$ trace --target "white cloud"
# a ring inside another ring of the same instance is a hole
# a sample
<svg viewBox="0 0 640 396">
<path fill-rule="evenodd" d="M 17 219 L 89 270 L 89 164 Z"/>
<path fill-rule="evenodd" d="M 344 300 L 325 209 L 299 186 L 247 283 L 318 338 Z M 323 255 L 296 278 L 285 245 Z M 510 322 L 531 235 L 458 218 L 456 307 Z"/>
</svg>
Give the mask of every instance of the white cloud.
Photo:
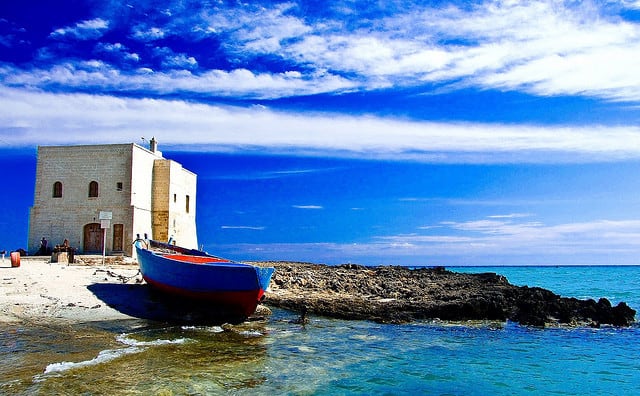
<svg viewBox="0 0 640 396">
<path fill-rule="evenodd" d="M 620 3 L 626 8 L 631 9 L 640 10 L 640 1 L 636 0 L 621 0 Z"/>
<path fill-rule="evenodd" d="M 181 53 L 176 54 L 173 50 L 167 47 L 158 47 L 154 49 L 155 56 L 160 57 L 163 68 L 174 69 L 193 69 L 197 68 L 198 64 L 197 60 L 192 56 L 188 56 L 187 54 Z"/>
<path fill-rule="evenodd" d="M 599 220 L 588 222 L 547 225 L 540 222 L 517 223 L 509 221 L 477 220 L 466 222 L 442 222 L 437 230 L 437 234 L 421 235 L 415 234 L 378 237 L 379 243 L 395 246 L 401 246 L 414 254 L 473 256 L 510 255 L 508 256 L 545 255 L 581 256 L 589 253 L 600 254 L 637 251 L 640 246 L 640 220 L 625 220 L 621 221 Z"/>
<path fill-rule="evenodd" d="M 137 62 L 140 60 L 140 56 L 136 53 L 130 52 L 126 46 L 121 43 L 99 43 L 96 45 L 96 49 L 98 52 L 102 52 L 110 54 L 115 57 L 129 61 Z"/>
<path fill-rule="evenodd" d="M 142 41 L 148 42 L 157 40 L 161 39 L 165 37 L 165 31 L 159 27 L 137 26 L 133 30 L 133 38 Z"/>
<path fill-rule="evenodd" d="M 529 217 L 532 215 L 528 213 L 509 213 L 511 214 L 497 215 L 493 215 L 487 216 L 488 218 L 495 219 L 505 219 L 520 218 Z"/>
<path fill-rule="evenodd" d="M 268 73 L 257 74 L 247 69 L 236 69 L 231 71 L 213 70 L 199 74 L 194 74 L 187 69 L 197 68 L 197 60 L 184 54 L 177 54 L 160 51 L 155 55 L 163 57 L 162 62 L 165 66 L 179 69 L 162 72 L 156 72 L 147 68 L 138 70 L 134 73 L 125 73 L 105 63 L 101 63 L 101 68 L 93 68 L 89 74 L 85 67 L 86 63 L 63 63 L 55 65 L 50 69 L 36 69 L 27 71 L 10 67 L 0 67 L 0 78 L 6 85 L 36 87 L 63 86 L 70 90 L 91 88 L 99 90 L 138 91 L 164 94 L 175 93 L 201 94 L 233 97 L 267 99 L 299 95 L 309 95 L 328 92 L 336 92 L 350 90 L 355 86 L 346 79 L 329 74 L 316 75 L 311 78 L 301 78 L 300 72 Z"/>
<path fill-rule="evenodd" d="M 401 12 L 370 21 L 350 20 L 344 13 L 320 19 L 307 18 L 295 4 L 282 4 L 268 8 L 249 4 L 239 7 L 204 10 L 196 15 L 176 14 L 166 26 L 155 26 L 145 23 L 132 27 L 132 38 L 147 42 L 173 36 L 186 36 L 185 40 L 193 39 L 194 28 L 204 35 L 212 34 L 222 39 L 221 45 L 231 64 L 242 64 L 235 70 L 212 70 L 199 74 L 184 72 L 198 68 L 198 58 L 208 54 L 172 54 L 161 62 L 167 69 L 184 69 L 162 73 L 128 74 L 113 68 L 87 82 L 94 88 L 125 90 L 145 89 L 157 93 L 188 93 L 235 97 L 274 98 L 395 87 L 414 87 L 433 83 L 453 89 L 461 86 L 489 89 L 522 91 L 540 96 L 575 95 L 603 98 L 609 100 L 640 101 L 640 75 L 634 71 L 640 69 L 640 24 L 623 19 L 607 11 L 608 3 L 577 4 L 545 0 L 518 2 L 496 0 L 477 3 L 467 7 L 441 7 L 409 6 Z M 52 84 L 64 84 L 71 89 L 84 88 L 81 84 L 87 76 L 69 64 L 59 64 L 47 70 L 10 70 L 12 84 L 45 88 Z M 57 37 L 95 38 L 108 28 L 108 22 L 98 18 L 52 32 Z M 270 73 L 250 69 L 256 58 L 268 55 L 292 67 L 290 71 Z M 61 66 L 70 74 L 65 80 L 57 82 L 55 72 Z M 39 48 L 42 59 L 55 59 L 48 48 Z M 623 2 L 622 7 L 635 8 L 638 2 Z M 130 54 L 130 60 L 139 60 L 140 54 Z"/>
<path fill-rule="evenodd" d="M 95 39 L 100 38 L 109 27 L 109 22 L 100 18 L 82 21 L 71 27 L 59 28 L 52 32 L 50 36 L 54 38 L 70 37 L 81 40 Z"/>
<path fill-rule="evenodd" d="M 218 176 L 213 177 L 219 180 L 265 180 L 286 178 L 309 174 L 310 173 L 333 171 L 336 168 L 319 168 L 317 169 L 297 169 L 277 171 L 259 171 L 251 173 L 244 172 L 236 174 L 233 174 Z"/>
<path fill-rule="evenodd" d="M 294 152 L 303 154 L 415 160 L 433 162 L 570 162 L 640 159 L 640 128 L 636 126 L 550 127 L 519 125 L 417 122 L 362 116 L 337 116 L 333 114 L 301 114 L 272 111 L 261 107 L 246 108 L 197 104 L 181 101 L 121 98 L 83 94 L 56 94 L 0 87 L 0 133 L 6 145 L 60 144 L 133 141 L 139 138 L 141 131 L 155 135 L 162 144 L 178 145 L 183 148 L 195 147 L 199 150 L 248 149 L 252 147 L 273 152 Z M 86 78 L 90 80 L 92 72 L 87 65 Z M 66 74 L 60 70 L 61 78 Z"/>
<path fill-rule="evenodd" d="M 449 35 L 454 39 L 471 40 L 475 44 L 449 48 L 452 60 L 445 66 L 424 78 L 433 81 L 449 78 L 463 78 L 468 85 L 502 89 L 522 90 L 539 95 L 555 95 L 576 94 L 616 99 L 639 100 L 639 96 L 634 92 L 640 84 L 640 78 L 632 71 L 640 67 L 640 61 L 636 55 L 639 49 L 640 27 L 636 24 L 603 17 L 588 7 L 565 8 L 556 2 L 536 1 L 523 3 L 496 2 L 487 7 L 479 8 L 470 13 L 448 10 L 432 19 L 434 31 Z"/>
<path fill-rule="evenodd" d="M 261 226 L 228 226 L 224 225 L 219 228 L 223 229 L 242 230 L 251 230 L 260 231 L 265 230 L 265 227 Z"/>
<path fill-rule="evenodd" d="M 299 18 L 284 14 L 294 5 L 290 4 L 279 4 L 269 8 L 247 4 L 244 8 L 234 8 L 226 10 L 216 10 L 212 13 L 205 15 L 204 19 L 208 26 L 206 30 L 210 32 L 227 32 L 230 36 L 230 40 L 222 44 L 227 50 L 242 56 L 246 53 L 278 53 L 282 50 L 283 42 L 288 39 L 297 39 L 312 30 Z"/>
<path fill-rule="evenodd" d="M 431 235 L 405 234 L 376 237 L 365 243 L 313 243 L 241 244 L 224 247 L 236 251 L 238 255 L 253 255 L 257 258 L 264 259 L 342 262 L 360 262 L 368 264 L 437 265 L 558 264 L 637 264 L 637 253 L 640 248 L 640 220 L 625 220 L 621 221 L 597 220 L 590 222 L 547 225 L 540 223 L 531 224 L 481 223 L 474 221 L 466 223 L 447 223 L 456 229 L 438 228 L 438 233 Z M 611 257 L 615 257 L 615 262 L 611 263 Z M 467 232 L 460 234 L 461 228 Z"/>
<path fill-rule="evenodd" d="M 255 10 L 237 21 L 229 19 L 218 23 L 222 28 L 232 30 L 240 46 L 238 50 L 248 57 L 255 53 L 271 53 L 302 64 L 315 70 L 332 70 L 339 75 L 347 75 L 361 89 L 372 89 L 389 86 L 413 86 L 428 82 L 463 84 L 480 88 L 517 90 L 539 95 L 583 95 L 615 100 L 640 100 L 640 77 L 635 71 L 640 67 L 640 25 L 607 14 L 594 5 L 564 3 L 556 1 L 513 2 L 509 1 L 487 1 L 466 9 L 451 6 L 442 8 L 408 8 L 405 13 L 392 15 L 377 21 L 375 30 L 370 27 L 348 30 L 345 23 L 324 20 L 311 24 L 282 14 L 283 10 Z M 260 34 L 266 24 L 249 21 L 267 19 L 268 29 L 280 33 Z M 234 42 L 228 44 L 233 49 Z"/>
<path fill-rule="evenodd" d="M 298 209 L 319 210 L 324 208 L 322 207 L 324 206 L 314 205 L 294 205 L 291 207 Z"/>
</svg>

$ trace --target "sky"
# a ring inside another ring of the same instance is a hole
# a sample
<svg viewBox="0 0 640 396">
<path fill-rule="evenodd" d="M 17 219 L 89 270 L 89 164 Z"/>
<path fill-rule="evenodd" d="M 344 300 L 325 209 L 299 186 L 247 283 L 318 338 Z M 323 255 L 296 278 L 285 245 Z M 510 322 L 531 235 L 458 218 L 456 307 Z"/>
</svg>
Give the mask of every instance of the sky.
<svg viewBox="0 0 640 396">
<path fill-rule="evenodd" d="M 299 1 L 44 1 L 0 2 L 0 165 L 4 170 L 1 196 L 0 249 L 12 250 L 26 245 L 29 207 L 33 204 L 36 152 L 38 145 L 133 143 L 144 145 L 155 136 L 164 155 L 198 174 L 197 219 L 199 243 L 212 253 L 243 260 L 291 260 L 333 263 L 420 265 L 509 265 L 640 264 L 640 11 L 640 1 Z"/>
</svg>

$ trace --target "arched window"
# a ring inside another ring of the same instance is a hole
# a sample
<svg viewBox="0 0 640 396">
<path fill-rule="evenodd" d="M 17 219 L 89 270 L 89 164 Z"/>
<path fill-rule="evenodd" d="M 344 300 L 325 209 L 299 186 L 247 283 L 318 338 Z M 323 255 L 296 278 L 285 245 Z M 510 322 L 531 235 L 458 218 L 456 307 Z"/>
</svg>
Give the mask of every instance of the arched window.
<svg viewBox="0 0 640 396">
<path fill-rule="evenodd" d="M 189 213 L 190 209 L 190 199 L 189 195 L 186 195 L 186 213 Z"/>
<path fill-rule="evenodd" d="M 98 182 L 94 181 L 91 181 L 89 184 L 89 192 L 88 196 L 91 198 L 92 197 L 98 197 Z"/>
<path fill-rule="evenodd" d="M 62 183 L 58 181 L 56 181 L 53 185 L 53 198 L 61 198 L 62 196 Z"/>
</svg>

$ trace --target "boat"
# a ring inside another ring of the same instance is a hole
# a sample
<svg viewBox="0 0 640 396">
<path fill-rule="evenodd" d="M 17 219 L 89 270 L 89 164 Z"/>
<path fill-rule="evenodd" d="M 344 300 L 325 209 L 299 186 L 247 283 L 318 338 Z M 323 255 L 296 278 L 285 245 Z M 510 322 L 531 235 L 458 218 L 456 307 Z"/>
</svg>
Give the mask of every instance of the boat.
<svg viewBox="0 0 640 396">
<path fill-rule="evenodd" d="M 199 250 L 183 248 L 172 244 L 153 240 L 138 238 L 135 243 L 140 270 L 144 279 L 151 287 L 171 296 L 182 297 L 193 301 L 202 302 L 230 315 L 249 317 L 254 313 L 259 303 L 263 300 L 275 268 L 271 267 L 262 267 L 249 264 L 236 262 L 209 254 Z"/>
</svg>

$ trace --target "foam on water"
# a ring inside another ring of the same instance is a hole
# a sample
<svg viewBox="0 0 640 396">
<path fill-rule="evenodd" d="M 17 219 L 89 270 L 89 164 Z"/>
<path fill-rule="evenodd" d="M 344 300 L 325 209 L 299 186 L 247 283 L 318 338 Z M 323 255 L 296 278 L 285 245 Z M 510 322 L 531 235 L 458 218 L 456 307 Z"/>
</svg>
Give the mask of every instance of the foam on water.
<svg viewBox="0 0 640 396">
<path fill-rule="evenodd" d="M 129 347 L 129 348 L 106 350 L 99 352 L 98 356 L 90 360 L 78 362 L 62 362 L 49 364 L 45 369 L 44 374 L 60 373 L 68 370 L 86 367 L 105 363 L 123 356 L 140 352 L 144 349 L 137 347 Z"/>
<path fill-rule="evenodd" d="M 142 341 L 132 338 L 130 334 L 120 334 L 116 339 L 123 344 L 131 346 L 140 347 L 145 347 L 166 345 L 173 344 L 182 344 L 191 341 L 189 338 L 165 339 L 158 339 L 150 341 Z"/>
<path fill-rule="evenodd" d="M 242 335 L 246 337 L 260 337 L 264 335 L 262 332 L 255 330 L 243 330 L 245 331 L 240 331 L 238 334 Z"/>
<path fill-rule="evenodd" d="M 214 333 L 220 333 L 224 331 L 224 329 L 220 326 L 193 326 L 195 325 L 188 326 L 184 325 L 186 326 L 181 326 L 181 329 L 187 331 L 193 331 L 191 330 L 200 331 L 204 331 Z"/>
<path fill-rule="evenodd" d="M 134 339 L 130 335 L 125 333 L 116 337 L 117 341 L 130 347 L 118 349 L 111 349 L 100 351 L 96 357 L 89 360 L 77 362 L 62 362 L 49 364 L 45 369 L 43 374 L 47 374 L 58 373 L 74 369 L 82 368 L 94 365 L 105 363 L 124 356 L 141 352 L 150 347 L 174 344 L 183 344 L 191 340 L 187 338 L 169 339 L 158 339 L 150 341 L 142 341 Z"/>
</svg>

